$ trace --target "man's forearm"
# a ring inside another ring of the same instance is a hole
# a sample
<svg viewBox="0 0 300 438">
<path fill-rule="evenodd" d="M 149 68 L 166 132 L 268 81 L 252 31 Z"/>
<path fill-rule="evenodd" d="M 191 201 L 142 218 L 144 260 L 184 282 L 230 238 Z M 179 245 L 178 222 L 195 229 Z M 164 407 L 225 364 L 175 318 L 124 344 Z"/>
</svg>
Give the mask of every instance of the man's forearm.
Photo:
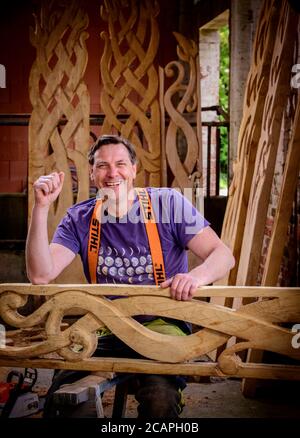
<svg viewBox="0 0 300 438">
<path fill-rule="evenodd" d="M 199 278 L 200 282 L 199 286 L 202 286 L 210 284 L 225 276 L 230 269 L 234 266 L 235 262 L 234 258 L 230 250 L 224 245 L 220 245 L 210 254 L 202 264 L 190 271 L 190 274 L 197 276 Z"/>
<path fill-rule="evenodd" d="M 26 247 L 26 257 L 27 273 L 28 277 L 32 283 L 46 283 L 50 281 L 50 278 L 53 267 L 53 262 L 49 247 L 47 223 L 49 207 L 40 207 L 34 206 L 32 212 L 32 216 L 27 238 Z"/>
</svg>

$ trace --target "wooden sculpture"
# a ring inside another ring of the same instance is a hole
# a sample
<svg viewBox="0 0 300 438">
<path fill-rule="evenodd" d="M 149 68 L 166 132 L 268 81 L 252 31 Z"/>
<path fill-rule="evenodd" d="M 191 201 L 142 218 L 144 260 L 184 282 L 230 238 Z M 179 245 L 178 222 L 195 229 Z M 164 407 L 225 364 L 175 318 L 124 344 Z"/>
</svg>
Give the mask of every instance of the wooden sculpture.
<svg viewBox="0 0 300 438">
<path fill-rule="evenodd" d="M 89 197 L 89 182 L 87 156 L 89 145 L 89 96 L 87 88 L 83 80 L 88 57 L 85 42 L 87 35 L 88 15 L 79 8 L 77 0 L 73 1 L 42 3 L 40 16 L 36 17 L 35 30 L 31 29 L 30 39 L 36 50 L 36 59 L 32 67 L 29 80 L 30 99 L 33 107 L 29 127 L 29 215 L 33 204 L 33 195 L 32 184 L 41 175 L 50 173 L 55 170 L 65 172 L 65 181 L 63 190 L 56 204 L 52 206 L 49 215 L 49 232 L 50 238 L 67 208 L 74 204 L 74 198 L 70 165 L 75 166 L 78 183 L 75 201 L 79 202 Z"/>
<path fill-rule="evenodd" d="M 184 193 L 184 189 L 193 189 L 196 187 L 202 187 L 202 145 L 201 122 L 200 78 L 198 48 L 195 42 L 186 38 L 181 34 L 174 32 L 174 35 L 178 43 L 177 50 L 179 61 L 172 61 L 165 68 L 166 77 L 173 77 L 177 71 L 177 77 L 165 93 L 164 99 L 165 109 L 170 117 L 170 122 L 166 129 L 166 159 L 173 176 L 173 180 L 170 185 L 179 189 Z M 185 137 L 186 147 L 185 160 L 181 162 L 178 152 L 178 136 L 179 132 Z M 186 117 L 187 114 L 196 114 L 196 129 L 194 129 L 189 121 Z"/>
<path fill-rule="evenodd" d="M 100 65 L 102 86 L 101 97 L 101 107 L 105 117 L 102 128 L 102 134 L 116 131 L 125 137 L 130 139 L 136 147 L 139 164 L 136 184 L 143 186 L 147 185 L 160 186 L 160 118 L 158 94 L 158 74 L 154 64 L 157 53 L 159 41 L 159 32 L 156 17 L 159 12 L 159 7 L 156 0 L 145 0 L 141 2 L 131 0 L 126 7 L 123 2 L 116 0 L 105 1 L 101 8 L 101 18 L 107 22 L 108 30 L 101 33 L 105 46 Z M 124 123 L 118 117 L 120 113 L 129 115 Z"/>
</svg>

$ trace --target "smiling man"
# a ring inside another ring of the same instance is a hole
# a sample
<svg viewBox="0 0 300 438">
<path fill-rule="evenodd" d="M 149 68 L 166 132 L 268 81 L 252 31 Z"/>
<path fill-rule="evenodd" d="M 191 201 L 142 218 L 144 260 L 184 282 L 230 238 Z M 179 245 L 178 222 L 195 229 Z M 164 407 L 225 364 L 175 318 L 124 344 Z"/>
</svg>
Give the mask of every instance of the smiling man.
<svg viewBox="0 0 300 438">
<path fill-rule="evenodd" d="M 99 190 L 98 194 L 106 200 L 109 213 L 117 217 L 123 216 L 130 208 L 134 198 L 134 180 L 136 176 L 137 169 L 135 152 L 132 148 L 129 142 L 123 139 L 124 143 L 103 144 L 99 149 L 99 141 L 92 147 L 89 154 L 90 172 L 90 177 L 94 184 Z M 111 136 L 106 139 L 110 141 Z M 102 142 L 105 140 L 102 136 Z"/>
<path fill-rule="evenodd" d="M 63 172 L 55 172 L 50 175 L 40 177 L 33 185 L 35 199 L 26 247 L 26 259 L 28 276 L 32 283 L 45 284 L 56 278 L 63 269 L 72 262 L 76 254 L 80 254 L 87 280 L 92 283 L 121 284 L 155 284 L 163 288 L 170 287 L 171 298 L 179 300 L 190 300 L 199 286 L 207 285 L 224 276 L 234 265 L 234 259 L 231 252 L 221 241 L 206 221 L 187 199 L 174 189 L 148 187 L 147 189 L 133 188 L 137 170 L 137 161 L 134 147 L 128 140 L 116 135 L 106 135 L 98 138 L 89 151 L 90 176 L 98 190 L 97 197 L 72 206 L 57 228 L 51 243 L 48 243 L 47 220 L 50 205 L 55 201 L 62 189 L 64 178 Z M 180 412 L 180 391 L 186 386 L 181 378 L 173 376 L 137 375 L 135 380 L 135 396 L 139 403 L 139 418 L 176 418 Z M 149 315 L 135 318 L 152 330 L 167 334 L 180 335 L 189 334 L 189 326 L 185 322 L 159 318 Z M 135 354 L 109 333 L 98 344 L 105 345 L 105 338 L 110 346 L 110 355 L 128 356 Z M 188 248 L 202 260 L 200 265 L 189 271 L 186 252 Z M 149 219 L 156 224 L 152 227 L 148 227 Z M 97 353 L 101 355 L 101 347 Z"/>
</svg>

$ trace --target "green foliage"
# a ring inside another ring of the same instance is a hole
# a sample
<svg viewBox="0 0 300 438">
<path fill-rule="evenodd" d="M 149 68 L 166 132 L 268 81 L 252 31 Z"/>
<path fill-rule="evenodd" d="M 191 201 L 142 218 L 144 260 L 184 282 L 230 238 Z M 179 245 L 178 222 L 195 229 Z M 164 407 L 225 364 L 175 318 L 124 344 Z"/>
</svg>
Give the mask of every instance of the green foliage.
<svg viewBox="0 0 300 438">
<path fill-rule="evenodd" d="M 220 69 L 219 92 L 219 101 L 220 105 L 225 112 L 228 113 L 229 107 L 229 64 L 230 60 L 229 55 L 229 26 L 224 26 L 219 30 L 220 36 Z M 226 127 L 221 127 L 220 130 L 221 147 L 220 152 L 220 188 L 227 188 L 228 159 L 228 143 L 229 145 L 228 131 Z M 224 120 L 224 116 L 220 116 L 220 120 Z"/>
<path fill-rule="evenodd" d="M 219 32 L 220 36 L 220 73 L 219 90 L 220 104 L 223 109 L 228 113 L 229 79 L 229 26 L 225 26 L 220 28 Z"/>
</svg>

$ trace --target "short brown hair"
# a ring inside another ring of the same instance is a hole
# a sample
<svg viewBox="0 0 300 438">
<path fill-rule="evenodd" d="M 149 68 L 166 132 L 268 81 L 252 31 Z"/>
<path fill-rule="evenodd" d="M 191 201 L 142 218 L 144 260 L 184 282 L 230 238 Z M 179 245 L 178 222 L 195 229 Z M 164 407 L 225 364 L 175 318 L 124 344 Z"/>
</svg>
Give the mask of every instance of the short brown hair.
<svg viewBox="0 0 300 438">
<path fill-rule="evenodd" d="M 89 151 L 88 156 L 89 164 L 92 165 L 94 164 L 94 156 L 97 150 L 101 148 L 102 146 L 112 144 L 123 144 L 126 148 L 129 154 L 129 157 L 132 164 L 136 164 L 137 160 L 135 148 L 132 143 L 128 140 L 118 135 L 101 135 L 91 147 Z"/>
</svg>

